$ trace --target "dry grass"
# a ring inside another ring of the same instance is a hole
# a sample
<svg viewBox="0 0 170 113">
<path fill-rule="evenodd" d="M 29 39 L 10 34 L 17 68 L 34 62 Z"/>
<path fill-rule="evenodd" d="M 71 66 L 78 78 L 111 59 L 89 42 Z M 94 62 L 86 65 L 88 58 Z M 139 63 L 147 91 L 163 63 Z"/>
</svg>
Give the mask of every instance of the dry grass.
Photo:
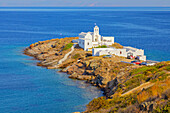
<svg viewBox="0 0 170 113">
<path fill-rule="evenodd" d="M 159 82 L 161 81 L 156 82 L 155 85 L 148 89 L 143 91 L 139 94 L 137 96 L 138 102 L 140 103 L 145 101 L 151 97 L 156 96 L 161 96 L 162 93 L 169 89 L 170 89 L 170 79 L 168 79 L 164 81 Z"/>
<path fill-rule="evenodd" d="M 148 92 L 147 91 L 143 91 L 141 94 L 137 95 L 137 99 L 139 103 L 141 103 L 150 97 Z"/>
<path fill-rule="evenodd" d="M 113 47 L 117 49 L 122 49 L 124 47 L 118 43 L 115 42 L 115 43 L 111 45 Z"/>
</svg>

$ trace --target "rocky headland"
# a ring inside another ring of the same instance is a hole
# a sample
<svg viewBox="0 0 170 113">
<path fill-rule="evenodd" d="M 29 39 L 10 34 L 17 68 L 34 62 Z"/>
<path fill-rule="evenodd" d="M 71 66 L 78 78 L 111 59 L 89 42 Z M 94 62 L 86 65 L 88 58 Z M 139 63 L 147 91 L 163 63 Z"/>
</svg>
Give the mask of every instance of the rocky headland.
<svg viewBox="0 0 170 113">
<path fill-rule="evenodd" d="M 170 85 L 169 78 L 170 72 L 170 62 L 163 62 L 159 63 L 154 66 L 141 66 L 123 63 L 122 61 L 130 62 L 132 60 L 122 57 L 114 56 L 110 58 L 103 58 L 103 56 L 95 57 L 92 56 L 92 52 L 85 51 L 76 44 L 72 43 L 72 39 L 78 39 L 78 37 L 71 37 L 67 38 L 55 39 L 44 41 L 40 41 L 36 43 L 32 44 L 24 50 L 24 54 L 31 56 L 41 61 L 37 63 L 38 66 L 42 66 L 51 69 L 60 69 L 60 72 L 64 72 L 69 74 L 69 78 L 81 80 L 85 80 L 85 81 L 94 85 L 101 88 L 104 92 L 105 96 L 97 98 L 92 101 L 87 105 L 87 110 L 84 112 L 124 112 L 149 112 L 165 110 L 169 109 Z M 122 48 L 121 44 L 115 43 L 112 47 Z"/>
</svg>

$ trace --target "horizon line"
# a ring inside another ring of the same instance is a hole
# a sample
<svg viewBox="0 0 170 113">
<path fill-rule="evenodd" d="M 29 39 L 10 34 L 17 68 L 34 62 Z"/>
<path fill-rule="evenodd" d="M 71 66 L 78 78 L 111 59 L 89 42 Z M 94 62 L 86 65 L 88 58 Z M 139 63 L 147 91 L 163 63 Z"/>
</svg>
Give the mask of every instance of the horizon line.
<svg viewBox="0 0 170 113">
<path fill-rule="evenodd" d="M 170 6 L 0 6 L 0 8 L 41 8 L 39 7 L 44 8 L 67 8 L 65 7 L 70 8 L 75 8 L 73 7 L 79 8 L 115 8 L 113 7 L 117 8 L 115 7 L 128 8 L 132 8 L 130 7 L 135 8 L 151 8 L 149 7 L 154 8 L 169 8 Z"/>
</svg>

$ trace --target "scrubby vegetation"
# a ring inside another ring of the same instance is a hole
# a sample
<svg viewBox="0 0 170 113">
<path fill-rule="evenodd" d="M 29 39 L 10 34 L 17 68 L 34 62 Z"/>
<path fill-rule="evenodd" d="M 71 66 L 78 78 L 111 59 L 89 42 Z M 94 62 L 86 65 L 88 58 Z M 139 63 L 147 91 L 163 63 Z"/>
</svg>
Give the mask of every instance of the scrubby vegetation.
<svg viewBox="0 0 170 113">
<path fill-rule="evenodd" d="M 71 40 L 78 39 L 78 37 L 64 37 L 66 38 L 54 39 L 43 41 L 39 41 L 30 45 L 29 47 L 25 48 L 24 53 L 25 54 L 31 56 L 32 56 L 37 59 L 41 61 L 36 64 L 39 66 L 43 66 L 51 69 L 52 66 L 53 68 L 53 65 L 57 64 L 58 60 L 63 58 L 65 54 L 66 54 L 70 51 L 69 48 L 70 48 L 74 45 L 71 42 L 73 41 Z"/>
<path fill-rule="evenodd" d="M 122 49 L 124 47 L 118 43 L 115 42 L 115 43 L 110 46 L 113 47 L 117 49 Z M 103 46 L 94 47 L 97 48 L 107 48 L 107 46 L 105 45 L 101 45 Z"/>
<path fill-rule="evenodd" d="M 105 45 L 101 45 L 103 46 L 94 47 L 97 48 L 107 48 L 107 46 Z"/>
<path fill-rule="evenodd" d="M 169 69 L 170 63 L 168 60 L 167 62 L 163 62 L 159 63 L 154 66 L 145 66 L 132 70 L 128 77 L 127 76 L 128 80 L 124 81 L 124 83 L 121 83 L 117 84 L 117 91 L 113 94 L 112 99 L 106 99 L 102 97 L 95 99 L 88 104 L 87 107 L 87 111 L 85 112 L 93 112 L 91 111 L 100 112 L 110 112 L 108 113 L 117 112 L 123 112 L 121 113 L 131 112 L 133 113 L 142 111 L 149 112 L 153 112 L 157 113 L 158 112 L 162 113 L 162 112 L 166 113 L 170 112 L 170 81 L 169 74 L 170 76 Z M 144 83 L 149 82 L 154 85 L 142 90 L 136 90 L 135 92 L 122 96 L 121 96 L 123 93 L 128 91 Z"/>
<path fill-rule="evenodd" d="M 66 50 L 70 49 L 73 45 L 73 43 L 68 43 L 63 49 L 63 51 Z"/>
<path fill-rule="evenodd" d="M 87 106 L 87 107 L 89 110 L 90 111 L 96 111 L 101 108 L 108 108 L 110 103 L 109 103 L 108 99 L 107 101 L 105 97 L 98 97 L 100 98 L 96 98 L 91 101 Z"/>
<path fill-rule="evenodd" d="M 99 111 L 101 109 L 109 109 L 108 111 L 112 113 L 113 112 L 119 111 L 117 110 L 120 108 L 125 108 L 130 105 L 137 103 L 137 97 L 134 95 L 130 95 L 122 97 L 121 97 L 117 95 L 116 95 L 111 99 L 105 99 L 104 97 L 100 97 L 91 101 L 87 106 L 88 112 L 91 111 L 89 112 L 94 111 Z"/>
<path fill-rule="evenodd" d="M 115 42 L 115 43 L 111 45 L 113 47 L 117 49 L 122 49 L 124 47 L 118 43 Z"/>
<path fill-rule="evenodd" d="M 162 62 L 164 63 L 160 63 L 154 66 L 144 66 L 140 68 L 136 69 L 133 70 L 129 76 L 130 76 L 128 80 L 124 83 L 126 87 L 125 86 L 125 91 L 123 92 L 125 92 L 138 86 L 146 82 L 154 82 L 166 79 L 169 74 L 167 72 L 168 70 L 167 69 L 169 66 L 169 62 Z"/>
<path fill-rule="evenodd" d="M 74 55 L 73 58 L 74 59 L 76 59 L 80 57 L 80 54 L 78 53 Z"/>
<path fill-rule="evenodd" d="M 116 95 L 114 95 L 112 99 L 108 99 L 108 100 L 101 97 L 90 102 L 87 106 L 88 112 L 94 111 L 99 112 L 103 111 L 107 111 L 111 113 L 117 112 L 121 112 L 126 113 L 127 111 L 130 112 L 130 111 L 133 113 L 138 112 L 141 110 L 145 111 L 149 110 L 147 108 L 148 106 L 148 108 L 153 106 L 153 112 L 158 112 L 162 113 L 163 112 L 167 113 L 170 112 L 170 100 L 169 102 L 170 96 L 170 89 L 169 91 L 170 83 L 169 79 L 168 79 L 165 81 L 157 82 L 157 84 L 147 89 L 140 92 L 136 92 L 132 94 L 124 96 Z M 154 107 L 153 105 L 154 103 Z"/>
</svg>

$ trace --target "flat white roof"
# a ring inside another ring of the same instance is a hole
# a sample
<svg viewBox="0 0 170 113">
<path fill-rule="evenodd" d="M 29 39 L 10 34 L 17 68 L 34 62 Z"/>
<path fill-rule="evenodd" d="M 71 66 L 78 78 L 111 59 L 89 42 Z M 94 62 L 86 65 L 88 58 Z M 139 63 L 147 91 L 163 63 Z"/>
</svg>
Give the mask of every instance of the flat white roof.
<svg viewBox="0 0 170 113">
<path fill-rule="evenodd" d="M 79 40 L 91 40 L 88 38 L 79 38 Z"/>
<path fill-rule="evenodd" d="M 130 51 L 130 50 L 134 52 L 138 50 L 141 50 L 133 47 L 128 46 L 124 46 L 124 49 L 126 49 L 126 51 Z"/>
<path fill-rule="evenodd" d="M 78 35 L 87 35 L 88 33 L 93 34 L 93 32 L 82 32 Z"/>
<path fill-rule="evenodd" d="M 124 48 L 133 50 L 137 50 L 137 48 L 132 47 L 128 46 L 124 46 Z"/>
</svg>

